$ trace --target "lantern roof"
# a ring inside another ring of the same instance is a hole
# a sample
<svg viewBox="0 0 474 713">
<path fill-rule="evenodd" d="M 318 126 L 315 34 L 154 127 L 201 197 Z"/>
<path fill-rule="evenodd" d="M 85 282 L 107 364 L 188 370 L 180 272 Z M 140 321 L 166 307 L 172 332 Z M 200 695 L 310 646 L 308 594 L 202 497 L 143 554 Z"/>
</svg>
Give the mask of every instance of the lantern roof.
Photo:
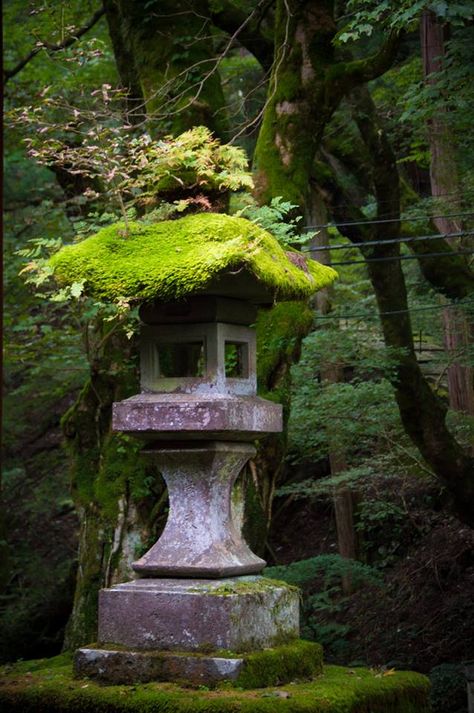
<svg viewBox="0 0 474 713">
<path fill-rule="evenodd" d="M 277 300 L 303 300 L 322 288 L 331 284 L 338 275 L 334 270 L 306 257 L 298 251 L 286 251 L 271 234 L 247 219 L 212 213 L 200 213 L 173 220 L 149 224 L 142 222 L 129 222 L 128 235 L 122 222 L 104 228 L 96 234 L 78 243 L 66 246 L 52 256 L 50 263 L 58 284 L 70 285 L 76 282 L 84 282 L 84 293 L 106 301 L 127 300 L 133 302 L 159 301 L 168 302 L 185 298 L 195 294 L 208 294 L 239 298 L 259 304 L 270 304 Z"/>
</svg>

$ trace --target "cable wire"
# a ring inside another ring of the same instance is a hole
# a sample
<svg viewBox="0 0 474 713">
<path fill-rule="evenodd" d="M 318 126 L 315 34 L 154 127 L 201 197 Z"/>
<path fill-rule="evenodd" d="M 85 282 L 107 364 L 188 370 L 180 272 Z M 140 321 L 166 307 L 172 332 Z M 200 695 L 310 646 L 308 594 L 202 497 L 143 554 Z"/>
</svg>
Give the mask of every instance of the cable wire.
<svg viewBox="0 0 474 713">
<path fill-rule="evenodd" d="M 460 300 L 455 303 L 452 303 L 448 305 L 434 305 L 423 307 L 407 309 L 408 310 L 397 310 L 380 312 L 376 312 L 372 314 L 363 313 L 353 314 L 346 314 L 342 315 L 338 314 L 322 315 L 316 314 L 316 320 L 339 319 L 337 320 L 346 319 L 373 319 L 380 316 L 408 314 L 414 312 L 427 311 L 451 308 L 466 304 L 474 304 L 474 300 L 470 299 L 465 301 Z"/>
<path fill-rule="evenodd" d="M 433 220 L 445 218 L 451 218 L 465 216 L 470 216 L 474 215 L 474 212 L 470 211 L 468 212 L 464 212 L 449 214 L 432 216 L 426 215 L 422 217 L 404 218 L 403 217 L 390 219 L 377 219 L 358 221 L 353 221 L 338 223 L 333 222 L 319 225 L 310 225 L 306 226 L 306 229 L 314 229 L 332 227 L 336 227 L 371 224 L 391 223 L 400 222 L 411 222 L 429 220 Z"/>
<path fill-rule="evenodd" d="M 474 235 L 474 231 L 458 231 L 460 232 L 433 234 L 411 237 L 409 236 L 384 240 L 378 240 L 363 242 L 344 244 L 318 246 L 313 248 L 302 247 L 301 252 L 318 252 L 326 250 L 352 249 L 360 247 L 398 243 L 416 242 L 417 241 L 424 240 L 445 239 L 453 237 L 462 237 L 466 235 Z"/>
<path fill-rule="evenodd" d="M 425 258 L 441 256 L 464 255 L 473 254 L 474 250 L 465 250 L 461 251 L 453 251 L 449 253 L 444 252 L 432 253 L 427 253 L 416 255 L 404 255 L 385 257 L 368 258 L 364 260 L 353 260 L 336 262 L 332 262 L 330 266 L 338 266 L 358 264 L 365 264 L 371 262 L 382 262 L 396 260 L 417 260 L 421 258 Z"/>
</svg>

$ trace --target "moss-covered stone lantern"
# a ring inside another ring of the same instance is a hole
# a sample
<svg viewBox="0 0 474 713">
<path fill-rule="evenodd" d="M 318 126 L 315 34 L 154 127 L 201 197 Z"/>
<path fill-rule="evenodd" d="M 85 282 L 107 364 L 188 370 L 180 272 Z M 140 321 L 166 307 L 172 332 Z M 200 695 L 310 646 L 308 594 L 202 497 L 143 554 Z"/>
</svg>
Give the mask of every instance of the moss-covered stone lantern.
<svg viewBox="0 0 474 713">
<path fill-rule="evenodd" d="M 298 594 L 293 588 L 257 576 L 266 563 L 250 551 L 232 517 L 231 491 L 238 474 L 255 451 L 253 440 L 282 430 L 281 406 L 256 396 L 256 347 L 253 327 L 258 306 L 270 307 L 276 300 L 303 299 L 332 282 L 336 272 L 294 252 L 286 252 L 271 235 L 247 220 L 216 214 L 202 214 L 153 225 L 131 224 L 128 237 L 124 237 L 120 226 L 111 226 L 81 243 L 62 249 L 52 260 L 56 278 L 66 283 L 82 280 L 88 292 L 103 299 L 139 301 L 141 324 L 141 393 L 114 405 L 113 428 L 145 440 L 144 453 L 153 458 L 167 483 L 170 500 L 169 520 L 159 541 L 133 565 L 137 579 L 100 591 L 98 644 L 76 652 L 77 672 L 112 682 L 159 679 L 180 679 L 207 684 L 223 679 L 239 680 L 250 654 L 298 640 Z M 314 644 L 313 658 L 315 670 L 321 664 L 320 648 Z"/>
</svg>

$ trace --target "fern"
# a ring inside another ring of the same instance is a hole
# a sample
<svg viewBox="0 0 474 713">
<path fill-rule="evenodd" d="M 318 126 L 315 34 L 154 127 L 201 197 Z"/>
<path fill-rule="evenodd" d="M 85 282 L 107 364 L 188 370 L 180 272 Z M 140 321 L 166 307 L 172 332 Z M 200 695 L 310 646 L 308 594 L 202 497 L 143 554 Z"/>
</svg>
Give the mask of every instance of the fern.
<svg viewBox="0 0 474 713">
<path fill-rule="evenodd" d="M 348 559 L 336 554 L 325 554 L 311 558 L 294 562 L 288 565 L 269 567 L 265 569 L 265 576 L 285 581 L 292 585 L 299 586 L 307 585 L 319 577 L 323 577 L 323 590 L 328 590 L 340 583 L 342 577 L 350 576 L 354 586 L 359 586 L 366 583 L 381 585 L 382 577 L 374 568 L 355 560 Z"/>
</svg>

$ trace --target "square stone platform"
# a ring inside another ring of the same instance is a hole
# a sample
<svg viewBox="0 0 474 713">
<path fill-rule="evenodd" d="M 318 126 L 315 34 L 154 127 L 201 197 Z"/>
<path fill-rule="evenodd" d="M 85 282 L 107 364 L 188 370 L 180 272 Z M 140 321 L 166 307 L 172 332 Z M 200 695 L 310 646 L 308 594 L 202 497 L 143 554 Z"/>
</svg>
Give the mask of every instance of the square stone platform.
<svg viewBox="0 0 474 713">
<path fill-rule="evenodd" d="M 299 592 L 294 587 L 259 576 L 242 576 L 220 580 L 186 579 L 139 579 L 102 590 L 99 597 L 99 620 L 98 643 L 78 650 L 75 657 L 75 673 L 111 683 L 124 683 L 155 680 L 184 681 L 191 683 L 214 684 L 222 680 L 238 680 L 249 667 L 249 657 L 272 650 L 282 650 L 280 670 L 284 673 L 286 657 L 285 644 L 292 644 L 299 637 Z"/>
<path fill-rule="evenodd" d="M 296 589 L 260 576 L 243 576 L 218 580 L 188 579 L 139 579 L 102 590 L 99 596 L 99 620 L 98 639 L 100 644 L 115 644 L 141 650 L 213 651 L 223 649 L 238 652 L 268 648 L 299 636 L 299 595 Z"/>
</svg>

